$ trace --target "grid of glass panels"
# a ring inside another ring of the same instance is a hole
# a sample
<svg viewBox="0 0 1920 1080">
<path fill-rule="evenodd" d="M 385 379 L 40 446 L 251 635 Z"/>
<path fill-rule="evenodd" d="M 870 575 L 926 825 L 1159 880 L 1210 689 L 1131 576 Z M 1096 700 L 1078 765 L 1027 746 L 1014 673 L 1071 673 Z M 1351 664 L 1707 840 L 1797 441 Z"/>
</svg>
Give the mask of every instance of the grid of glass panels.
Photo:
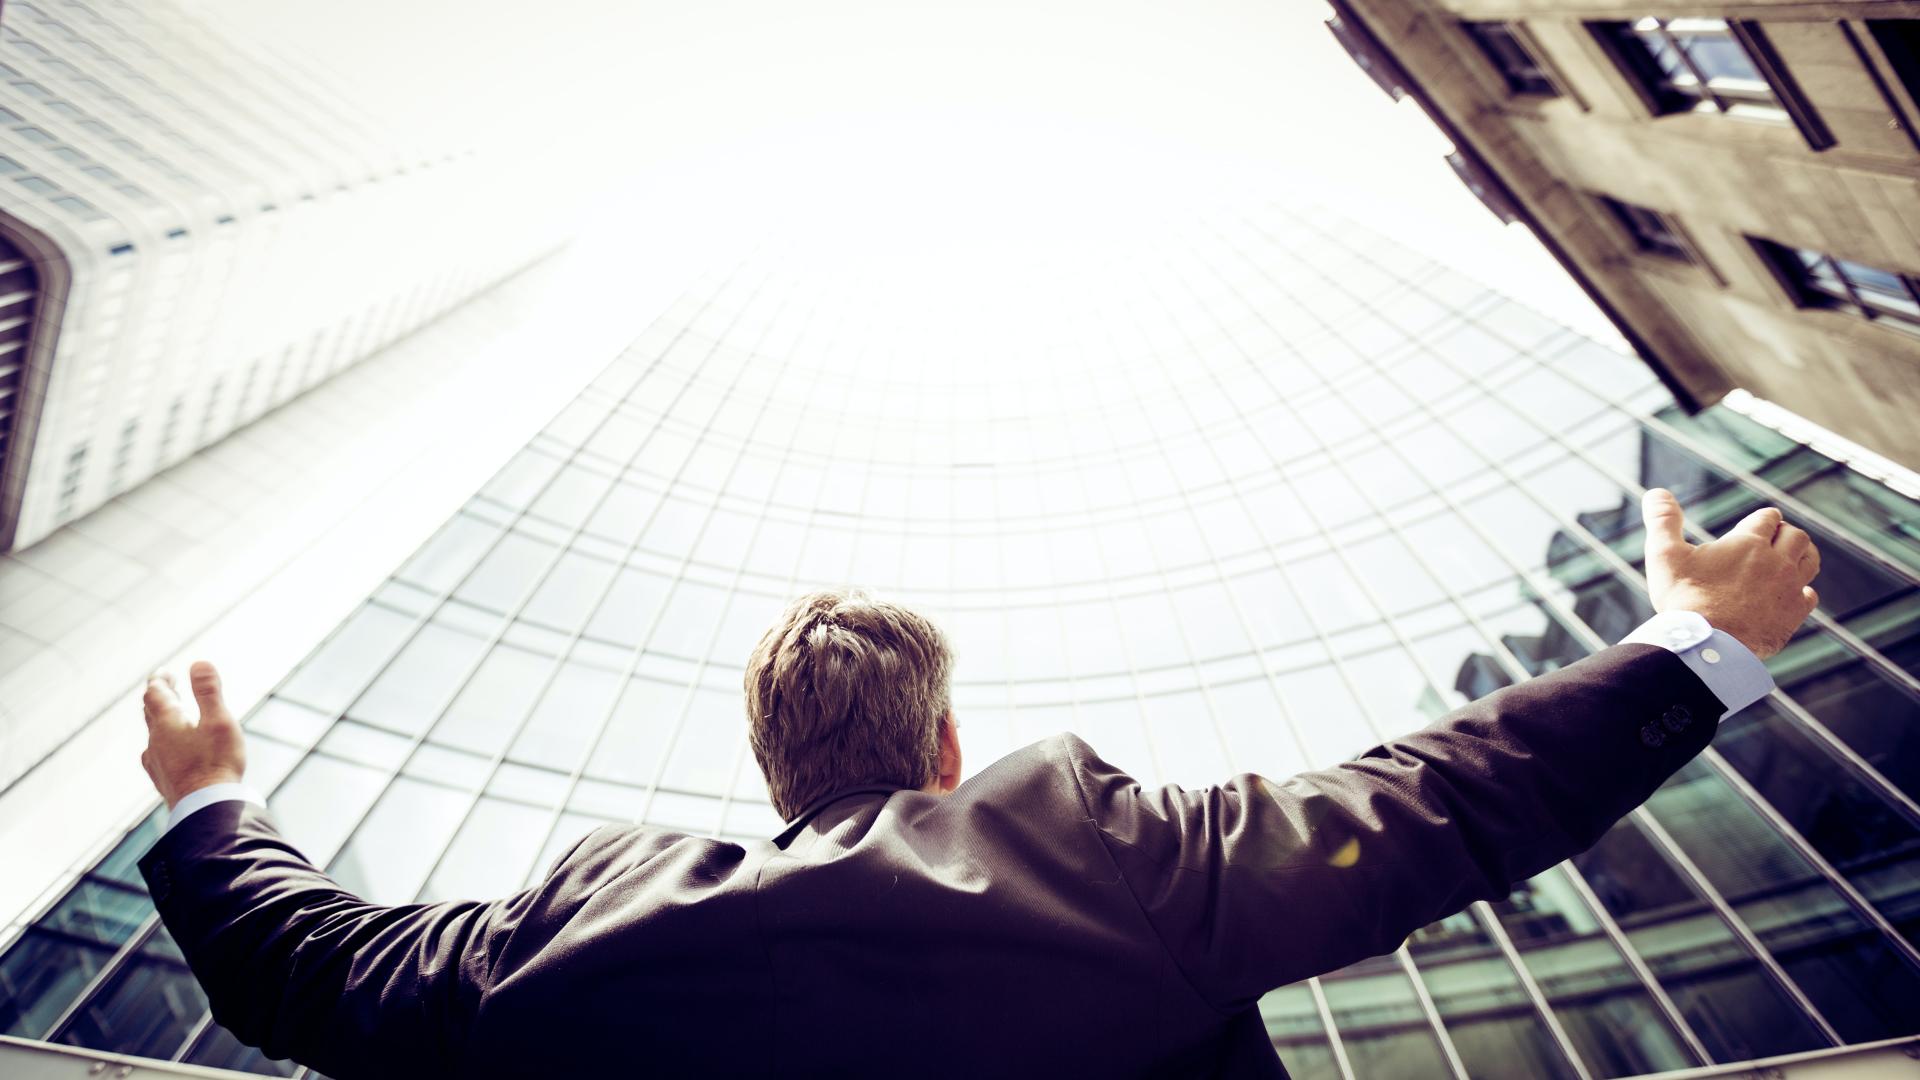
<svg viewBox="0 0 1920 1080">
<path fill-rule="evenodd" d="M 1070 728 L 1145 781 L 1203 785 L 1244 769 L 1279 775 L 1336 762 L 1491 690 L 1560 667 L 1620 637 L 1649 613 L 1637 567 L 1641 486 L 1671 486 L 1709 533 L 1765 502 L 1784 506 L 1823 546 L 1822 611 L 1771 664 L 1782 690 L 1725 723 L 1712 748 L 1585 854 L 1415 934 L 1397 951 L 1271 994 L 1261 1010 L 1296 1077 L 1617 1077 L 1920 1031 L 1920 506 L 1735 413 L 1682 416 L 1644 368 L 1354 224 L 1270 208 L 1198 222 L 1166 250 L 1122 269 L 991 353 L 992 332 L 889 317 L 884 267 L 809 274 L 774 259 L 704 280 L 594 381 L 248 716 L 253 774 L 287 833 L 348 886 L 384 903 L 501 894 L 523 886 L 590 826 L 627 820 L 752 843 L 779 829 L 746 744 L 739 687 L 745 653 L 787 598 L 812 586 L 860 581 L 937 616 L 956 642 L 956 712 L 974 769 L 1031 740 Z M 218 1029 L 128 866 L 157 833 L 150 816 L 0 956 L 0 1031 L 127 1052 L 282 1073 Z"/>
</svg>

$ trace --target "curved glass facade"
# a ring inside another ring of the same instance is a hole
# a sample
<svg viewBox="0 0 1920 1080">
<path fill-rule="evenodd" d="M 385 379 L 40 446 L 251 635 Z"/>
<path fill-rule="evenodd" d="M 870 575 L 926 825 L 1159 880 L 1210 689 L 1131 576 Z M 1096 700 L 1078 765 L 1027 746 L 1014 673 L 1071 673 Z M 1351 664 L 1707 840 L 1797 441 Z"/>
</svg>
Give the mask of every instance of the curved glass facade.
<svg viewBox="0 0 1920 1080">
<path fill-rule="evenodd" d="M 1379 236 L 1333 218 L 1271 209 L 1194 225 L 1162 256 L 1128 266 L 990 357 L 991 333 L 942 334 L 881 317 L 882 283 L 754 264 L 704 280 L 597 378 L 249 715 L 252 773 L 290 837 L 347 885 L 385 903 L 500 894 L 521 887 L 590 826 L 622 820 L 758 840 L 779 829 L 745 740 L 739 684 L 748 648 L 789 597 L 812 586 L 857 581 L 936 616 L 956 644 L 956 715 L 974 769 L 1018 745 L 1069 728 L 1145 782 L 1205 785 L 1242 769 L 1278 775 L 1339 761 L 1491 690 L 1567 664 L 1623 635 L 1649 613 L 1637 567 L 1641 487 L 1671 486 L 1708 533 L 1769 501 L 1814 533 L 1825 553 L 1822 612 L 1772 664 L 1782 691 L 1725 723 L 1713 748 L 1579 858 L 1415 934 L 1398 951 L 1269 995 L 1262 1012 L 1294 1076 L 1613 1077 L 1920 1032 L 1920 618 L 1920 510 L 1913 501 L 1730 411 L 1685 417 L 1643 367 Z M 151 815 L 0 956 L 0 1031 L 140 1054 L 276 1071 L 218 1030 L 130 868 L 160 827 Z"/>
</svg>

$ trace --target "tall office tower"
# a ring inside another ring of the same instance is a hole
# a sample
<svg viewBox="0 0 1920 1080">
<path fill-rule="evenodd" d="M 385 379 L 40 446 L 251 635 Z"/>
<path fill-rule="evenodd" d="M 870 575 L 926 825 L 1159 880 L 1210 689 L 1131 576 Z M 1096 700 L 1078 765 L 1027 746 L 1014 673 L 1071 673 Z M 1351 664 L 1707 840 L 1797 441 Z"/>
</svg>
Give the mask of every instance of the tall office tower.
<svg viewBox="0 0 1920 1080">
<path fill-rule="evenodd" d="M 1724 723 L 1713 747 L 1584 855 L 1416 933 L 1397 951 L 1275 992 L 1262 1004 L 1274 1041 L 1296 1077 L 1613 1077 L 1793 1054 L 1892 1054 L 1852 1045 L 1920 1032 L 1920 544 L 1913 499 L 1723 408 L 1688 416 L 1642 366 L 1333 214 L 1262 209 L 1171 230 L 1165 246 L 1076 279 L 1016 278 L 964 295 L 926 296 L 913 274 L 881 261 L 829 270 L 772 257 L 702 281 L 615 359 L 295 668 L 245 708 L 252 774 L 289 837 L 347 886 L 385 903 L 510 894 L 591 826 L 619 821 L 753 842 L 780 828 L 746 744 L 740 683 L 747 650 L 790 597 L 815 586 L 861 581 L 939 618 L 956 644 L 955 708 L 973 772 L 1014 746 L 1069 728 L 1146 783 L 1209 784 L 1246 769 L 1278 777 L 1334 764 L 1483 693 L 1553 670 L 1613 641 L 1646 614 L 1636 509 L 1643 484 L 1672 486 L 1705 532 L 1772 502 L 1815 534 L 1824 552 L 1823 609 L 1771 664 L 1781 690 Z M 156 809 L 103 839 L 0 938 L 0 1030 L 32 1040 L 287 1075 L 215 1026 L 132 866 L 163 825 Z M 0 1040 L 0 1068 L 57 1051 Z"/>
<path fill-rule="evenodd" d="M 559 240 L 549 200 L 528 199 L 529 160 L 433 143 L 419 132 L 397 130 L 297 66 L 264 57 L 173 4 L 120 0 L 8 2 L 0 26 L 0 550 L 24 547 L 341 370 L 523 265 Z"/>
<path fill-rule="evenodd" d="M 1920 12 L 1910 5 L 1854 1 L 1791 9 L 1672 1 L 1611 8 L 1563 0 L 1504 3 L 1473 0 L 1333 0 L 1335 34 L 1383 89 L 1416 99 L 1456 144 L 1455 168 L 1503 217 L 1528 223 L 1683 400 L 1714 403 L 1731 387 L 1745 388 L 1911 467 L 1920 464 L 1920 151 Z"/>
</svg>

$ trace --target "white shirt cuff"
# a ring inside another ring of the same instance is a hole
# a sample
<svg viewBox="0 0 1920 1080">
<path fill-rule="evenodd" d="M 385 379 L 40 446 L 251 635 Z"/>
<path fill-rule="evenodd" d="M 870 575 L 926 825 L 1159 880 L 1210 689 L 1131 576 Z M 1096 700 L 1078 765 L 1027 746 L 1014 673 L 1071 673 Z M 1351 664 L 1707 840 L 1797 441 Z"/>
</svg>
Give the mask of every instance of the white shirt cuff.
<svg viewBox="0 0 1920 1080">
<path fill-rule="evenodd" d="M 1750 705 L 1769 694 L 1775 687 L 1774 680 L 1762 661 L 1734 637 L 1712 627 L 1703 616 L 1691 611 L 1672 611 L 1657 614 L 1621 640 L 1620 644 L 1639 643 L 1660 646 L 1676 654 L 1701 679 L 1723 704 L 1722 719 Z"/>
<path fill-rule="evenodd" d="M 208 806 L 227 801 L 243 801 L 264 807 L 264 801 L 246 784 L 238 782 L 212 784 L 196 790 L 181 798 L 171 810 L 165 831 L 169 832 L 192 814 Z"/>
</svg>

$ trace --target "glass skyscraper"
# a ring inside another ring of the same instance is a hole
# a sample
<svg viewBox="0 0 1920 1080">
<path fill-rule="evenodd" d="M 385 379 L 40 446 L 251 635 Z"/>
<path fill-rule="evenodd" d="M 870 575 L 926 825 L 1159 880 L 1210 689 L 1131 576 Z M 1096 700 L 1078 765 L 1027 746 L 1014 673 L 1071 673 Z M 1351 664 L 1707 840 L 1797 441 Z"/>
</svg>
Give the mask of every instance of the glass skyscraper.
<svg viewBox="0 0 1920 1080">
<path fill-rule="evenodd" d="M 623 820 L 753 842 L 780 828 L 746 744 L 740 682 L 746 652 L 790 596 L 818 585 L 860 582 L 938 618 L 958 653 L 954 699 L 971 773 L 1014 746 L 1069 728 L 1144 782 L 1205 785 L 1246 769 L 1276 776 L 1340 761 L 1480 695 L 1566 664 L 1619 638 L 1650 613 L 1639 571 L 1638 493 L 1651 484 L 1675 489 L 1704 537 L 1762 504 L 1778 505 L 1823 547 L 1822 610 L 1771 664 L 1781 691 L 1726 722 L 1712 747 L 1583 856 L 1413 935 L 1399 951 L 1270 994 L 1262 1012 L 1295 1077 L 1613 1077 L 1740 1060 L 1920 1032 L 1920 505 L 1900 492 L 1723 407 L 1686 417 L 1642 365 L 1333 214 L 1268 208 L 1195 220 L 1154 255 L 994 310 L 915 319 L 883 265 L 818 272 L 773 254 L 706 276 L 595 379 L 248 715 L 250 775 L 290 837 L 345 884 L 382 903 L 496 895 L 523 887 L 590 826 Z M 101 857 L 0 946 L 0 1032 L 123 1052 L 288 1074 L 219 1030 L 132 869 L 165 817 L 157 809 L 103 843 Z"/>
</svg>

